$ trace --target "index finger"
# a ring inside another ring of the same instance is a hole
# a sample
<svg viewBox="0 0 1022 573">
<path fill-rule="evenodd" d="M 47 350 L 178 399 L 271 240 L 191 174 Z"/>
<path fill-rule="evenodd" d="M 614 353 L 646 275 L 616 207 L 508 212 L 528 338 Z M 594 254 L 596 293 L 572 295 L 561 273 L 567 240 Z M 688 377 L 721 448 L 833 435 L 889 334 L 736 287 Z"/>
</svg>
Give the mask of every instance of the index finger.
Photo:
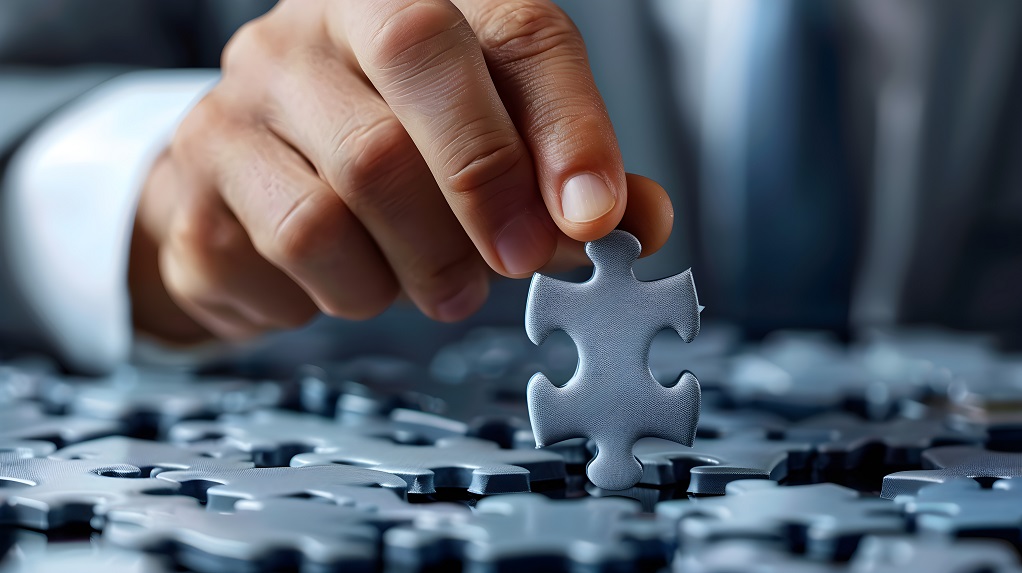
<svg viewBox="0 0 1022 573">
<path fill-rule="evenodd" d="M 459 220 L 480 253 L 493 269 L 507 276 L 526 276 L 544 265 L 553 254 L 556 244 L 556 229 L 541 196 L 528 146 L 521 138 L 492 81 L 476 37 L 461 12 L 448 0 L 351 0 L 330 5 L 340 12 L 328 20 L 343 23 L 343 31 L 331 35 L 347 42 L 365 74 L 407 130 Z"/>
</svg>

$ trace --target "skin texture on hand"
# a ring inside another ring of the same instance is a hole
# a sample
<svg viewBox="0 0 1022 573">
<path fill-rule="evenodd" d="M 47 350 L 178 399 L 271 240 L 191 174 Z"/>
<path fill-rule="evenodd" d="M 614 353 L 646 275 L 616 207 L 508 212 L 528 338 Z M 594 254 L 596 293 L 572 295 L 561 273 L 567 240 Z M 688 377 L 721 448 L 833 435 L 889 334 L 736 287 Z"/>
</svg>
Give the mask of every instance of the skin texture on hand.
<svg viewBox="0 0 1022 573">
<path fill-rule="evenodd" d="M 319 311 L 342 318 L 364 319 L 382 312 L 401 294 L 436 321 L 455 321 L 468 317 L 486 300 L 491 273 L 517 278 L 588 262 L 580 245 L 620 226 L 638 236 L 648 254 L 662 247 L 670 232 L 674 213 L 665 192 L 653 181 L 626 173 L 607 112 L 593 81 L 581 36 L 567 16 L 548 0 L 287 0 L 237 32 L 223 53 L 221 82 L 187 115 L 169 147 L 152 168 L 136 216 L 129 279 L 137 328 L 168 341 L 191 342 L 211 336 L 241 340 L 271 330 L 301 326 Z"/>
</svg>

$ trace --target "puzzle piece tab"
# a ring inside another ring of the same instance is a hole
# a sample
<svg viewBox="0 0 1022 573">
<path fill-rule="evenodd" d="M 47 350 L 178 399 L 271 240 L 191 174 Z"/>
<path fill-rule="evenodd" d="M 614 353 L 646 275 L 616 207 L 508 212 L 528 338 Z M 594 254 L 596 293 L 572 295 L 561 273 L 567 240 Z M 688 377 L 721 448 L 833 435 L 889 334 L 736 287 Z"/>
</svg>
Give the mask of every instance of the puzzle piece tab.
<svg viewBox="0 0 1022 573">
<path fill-rule="evenodd" d="M 655 437 L 691 446 L 699 418 L 700 390 L 696 377 L 687 371 L 669 388 L 656 381 L 649 368 L 649 349 L 654 337 L 662 330 L 672 328 L 688 343 L 698 334 L 701 310 L 690 270 L 658 281 L 644 282 L 636 279 L 631 266 L 642 250 L 637 238 L 623 231 L 613 231 L 602 239 L 588 243 L 585 250 L 594 263 L 593 277 L 583 283 L 564 282 L 537 273 L 532 279 L 526 311 L 526 331 L 533 343 L 540 344 L 555 330 L 564 330 L 577 345 L 579 358 L 577 372 L 563 387 L 556 386 L 540 372 L 529 381 L 527 393 L 530 414 L 537 445 L 541 447 L 573 438 L 586 437 L 596 442 L 597 452 L 586 471 L 595 486 L 610 490 L 626 489 L 640 482 L 642 467 L 631 451 L 635 442 L 644 437 Z"/>
<path fill-rule="evenodd" d="M 990 451 L 978 446 L 947 446 L 925 450 L 922 455 L 922 464 L 925 469 L 897 472 L 884 477 L 881 497 L 892 500 L 901 495 L 914 495 L 921 487 L 958 478 L 1000 479 L 1016 477 L 1022 477 L 1022 453 Z"/>
</svg>

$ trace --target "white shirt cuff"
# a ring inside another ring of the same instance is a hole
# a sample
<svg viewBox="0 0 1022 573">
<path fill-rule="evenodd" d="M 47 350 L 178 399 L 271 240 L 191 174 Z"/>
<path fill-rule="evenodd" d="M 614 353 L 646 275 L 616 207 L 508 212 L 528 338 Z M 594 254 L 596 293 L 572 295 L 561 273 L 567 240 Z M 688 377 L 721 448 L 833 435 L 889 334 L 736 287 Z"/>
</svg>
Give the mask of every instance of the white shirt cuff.
<svg viewBox="0 0 1022 573">
<path fill-rule="evenodd" d="M 35 131 L 12 159 L 1 194 L 0 245 L 6 246 L 14 289 L 20 293 L 38 324 L 34 325 L 59 357 L 74 369 L 104 373 L 129 357 L 132 333 L 127 271 L 131 235 L 137 198 L 153 161 L 165 146 L 183 115 L 220 78 L 217 71 L 173 71 L 132 72 L 103 84 L 66 107 Z"/>
</svg>

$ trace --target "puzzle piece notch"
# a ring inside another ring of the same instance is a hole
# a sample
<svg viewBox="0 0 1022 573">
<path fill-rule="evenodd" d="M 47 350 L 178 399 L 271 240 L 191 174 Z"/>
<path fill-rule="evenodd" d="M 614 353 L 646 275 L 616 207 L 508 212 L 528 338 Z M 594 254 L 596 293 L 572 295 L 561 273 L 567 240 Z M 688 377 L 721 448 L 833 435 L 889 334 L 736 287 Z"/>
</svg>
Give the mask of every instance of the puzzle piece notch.
<svg viewBox="0 0 1022 573">
<path fill-rule="evenodd" d="M 95 514 L 98 506 L 125 503 L 144 495 L 165 495 L 176 491 L 175 484 L 144 477 L 139 468 L 130 465 L 88 460 L 60 460 L 45 458 L 0 459 L 0 524 L 5 523 L 44 530 L 74 523 L 88 523 Z"/>
<path fill-rule="evenodd" d="M 564 330 L 577 345 L 579 361 L 576 373 L 564 386 L 557 387 L 539 372 L 528 383 L 527 398 L 536 443 L 541 447 L 573 438 L 586 437 L 596 442 L 597 452 L 586 472 L 597 487 L 612 490 L 626 489 L 639 482 L 643 469 L 632 453 L 634 443 L 644 437 L 656 437 L 691 446 L 698 420 L 700 393 L 697 378 L 685 371 L 676 383 L 666 388 L 654 379 L 649 366 L 649 349 L 654 337 L 664 329 L 673 328 L 687 343 L 698 334 L 700 308 L 690 270 L 668 278 L 649 282 L 637 281 L 631 266 L 642 250 L 637 239 L 624 231 L 613 231 L 602 239 L 587 243 L 586 250 L 594 265 L 593 277 L 583 283 L 570 283 L 535 274 L 531 282 L 526 311 L 526 332 L 534 344 L 541 344 L 552 331 Z"/>
<path fill-rule="evenodd" d="M 667 528 L 676 528 L 679 547 L 685 551 L 728 539 L 753 539 L 782 544 L 795 551 L 804 551 L 814 559 L 846 559 L 850 557 L 860 538 L 868 534 L 905 532 L 906 524 L 899 507 L 890 501 L 865 498 L 857 491 L 830 483 L 783 487 L 769 480 L 742 480 L 728 483 L 723 497 L 662 502 L 656 508 L 657 517 Z"/>
<path fill-rule="evenodd" d="M 922 455 L 922 466 L 927 469 L 897 472 L 884 477 L 881 498 L 894 499 L 900 496 L 911 496 L 927 485 L 944 482 L 958 478 L 980 479 L 989 481 L 1022 476 L 1022 453 L 990 451 L 978 446 L 946 446 L 925 450 Z"/>
<path fill-rule="evenodd" d="M 530 569 L 549 571 L 577 571 L 654 570 L 663 564 L 657 523 L 638 519 L 641 507 L 633 501 L 617 498 L 570 500 L 555 501 L 535 494 L 517 494 L 487 498 L 478 503 L 474 514 L 453 519 L 420 518 L 410 526 L 391 529 L 384 536 L 386 562 L 397 570 L 432 570 L 454 561 L 463 562 L 467 570 L 481 573 Z"/>
<path fill-rule="evenodd" d="M 812 459 L 812 445 L 805 441 L 767 439 L 765 433 L 752 431 L 717 439 L 696 439 L 692 448 L 686 448 L 670 441 L 648 438 L 638 441 L 633 451 L 644 468 L 641 483 L 656 486 L 671 485 L 688 482 L 688 493 L 704 495 L 722 495 L 728 483 L 744 479 L 768 479 L 778 481 L 786 478 L 792 472 L 808 469 Z"/>
</svg>

